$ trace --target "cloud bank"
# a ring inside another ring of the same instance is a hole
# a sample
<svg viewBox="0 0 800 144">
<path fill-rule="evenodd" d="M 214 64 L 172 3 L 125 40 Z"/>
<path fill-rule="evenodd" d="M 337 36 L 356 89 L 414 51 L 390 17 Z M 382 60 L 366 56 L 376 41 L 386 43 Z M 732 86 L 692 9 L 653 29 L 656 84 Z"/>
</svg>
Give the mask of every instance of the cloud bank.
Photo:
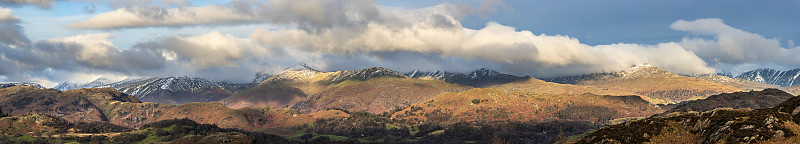
<svg viewBox="0 0 800 144">
<path fill-rule="evenodd" d="M 692 21 L 679 20 L 671 24 L 670 27 L 675 30 L 688 32 L 696 35 L 699 37 L 685 37 L 680 43 L 688 49 L 697 53 L 697 55 L 711 62 L 725 64 L 776 64 L 793 67 L 800 66 L 797 62 L 800 62 L 800 58 L 795 57 L 800 53 L 799 48 L 783 48 L 777 39 L 770 39 L 758 34 L 740 30 L 724 24 L 723 20 L 715 18 L 709 18 L 705 19 L 700 19 Z M 702 36 L 712 37 L 712 39 L 703 38 Z"/>
<path fill-rule="evenodd" d="M 577 38 L 561 35 L 536 34 L 528 30 L 521 30 L 491 21 L 479 29 L 464 28 L 461 23 L 462 17 L 494 10 L 503 3 L 488 1 L 479 7 L 462 4 L 444 4 L 417 9 L 380 6 L 369 0 L 273 0 L 268 2 L 241 0 L 226 4 L 195 7 L 160 8 L 131 6 L 95 15 L 88 19 L 71 24 L 69 28 L 110 30 L 149 27 L 171 27 L 235 25 L 262 23 L 287 26 L 281 29 L 256 29 L 246 38 L 215 31 L 199 35 L 184 35 L 158 38 L 140 43 L 130 48 L 117 48 L 110 40 L 114 35 L 107 33 L 85 34 L 67 37 L 31 41 L 24 35 L 16 17 L 7 9 L 0 9 L 0 36 L 0 67 L 0 81 L 39 81 L 50 83 L 98 76 L 143 76 L 190 75 L 235 82 L 249 82 L 255 72 L 266 70 L 276 72 L 291 65 L 305 63 L 326 71 L 382 66 L 403 72 L 415 70 L 441 70 L 463 72 L 480 68 L 489 68 L 512 74 L 548 77 L 619 71 L 634 65 L 648 63 L 680 74 L 715 73 L 715 64 L 738 64 L 771 63 L 795 66 L 800 60 L 793 55 L 800 54 L 800 48 L 782 48 L 777 40 L 728 26 L 720 19 L 677 20 L 669 28 L 691 34 L 680 41 L 649 45 L 630 43 L 620 43 L 604 45 L 589 45 L 581 43 Z"/>
</svg>

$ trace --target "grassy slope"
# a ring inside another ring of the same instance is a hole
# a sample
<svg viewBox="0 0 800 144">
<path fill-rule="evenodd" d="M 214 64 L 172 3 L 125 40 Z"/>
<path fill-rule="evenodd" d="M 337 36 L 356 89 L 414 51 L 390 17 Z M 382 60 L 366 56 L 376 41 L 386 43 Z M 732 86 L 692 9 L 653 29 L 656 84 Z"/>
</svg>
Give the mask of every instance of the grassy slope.
<svg viewBox="0 0 800 144">
<path fill-rule="evenodd" d="M 783 87 L 777 88 L 779 89 L 787 92 L 794 95 L 800 95 L 800 85 L 792 85 L 794 86 Z"/>
<path fill-rule="evenodd" d="M 579 82 L 578 85 L 592 86 L 604 89 L 628 92 L 652 98 L 650 102 L 658 104 L 669 103 L 675 103 L 688 100 L 704 98 L 708 96 L 720 93 L 743 91 L 735 87 L 683 76 L 678 75 L 661 69 L 656 67 L 646 67 L 630 72 L 623 72 L 596 78 L 589 80 Z"/>
<path fill-rule="evenodd" d="M 552 94 L 518 91 L 508 92 L 500 89 L 488 88 L 477 88 L 468 91 L 457 93 L 445 93 L 426 101 L 394 113 L 393 119 L 412 121 L 424 121 L 429 120 L 446 122 L 471 121 L 475 122 L 488 121 L 503 121 L 507 120 L 516 121 L 542 121 L 563 120 L 586 121 L 605 121 L 617 118 L 630 117 L 642 117 L 661 112 L 659 108 L 636 96 L 604 96 L 589 94 Z"/>
<path fill-rule="evenodd" d="M 347 80 L 340 83 L 334 84 L 308 98 L 308 100 L 298 104 L 298 109 L 314 112 L 331 108 L 340 108 L 352 111 L 367 111 L 373 113 L 381 113 L 386 111 L 411 105 L 433 97 L 441 93 L 463 91 L 472 87 L 453 84 L 449 84 L 439 80 L 426 80 L 405 78 L 387 77 L 373 78 L 364 81 L 358 80 Z"/>
<path fill-rule="evenodd" d="M 588 93 L 600 95 L 635 95 L 634 93 L 626 91 L 615 90 L 611 89 L 604 89 L 591 86 L 564 84 L 549 82 L 533 78 L 529 78 L 525 80 L 501 84 L 490 85 L 485 88 L 495 88 L 502 89 L 508 91 L 523 91 L 539 93 L 560 94 L 581 94 Z M 648 100 L 648 97 L 641 97 L 647 100 Z"/>
<path fill-rule="evenodd" d="M 353 111 L 367 111 L 375 113 L 380 113 L 385 111 L 410 105 L 432 97 L 444 92 L 464 91 L 472 87 L 453 84 L 449 84 L 439 80 L 412 79 L 404 76 L 393 76 L 393 75 L 362 77 L 355 75 L 357 77 L 347 78 L 355 73 L 368 74 L 372 72 L 381 73 L 373 70 L 392 71 L 387 69 L 372 68 L 359 71 L 322 72 L 305 70 L 294 71 L 290 70 L 269 79 L 255 87 L 238 92 L 232 96 L 220 101 L 231 108 L 270 106 L 268 107 L 287 107 L 291 106 L 303 112 L 314 112 L 334 108 L 340 108 Z"/>
</svg>

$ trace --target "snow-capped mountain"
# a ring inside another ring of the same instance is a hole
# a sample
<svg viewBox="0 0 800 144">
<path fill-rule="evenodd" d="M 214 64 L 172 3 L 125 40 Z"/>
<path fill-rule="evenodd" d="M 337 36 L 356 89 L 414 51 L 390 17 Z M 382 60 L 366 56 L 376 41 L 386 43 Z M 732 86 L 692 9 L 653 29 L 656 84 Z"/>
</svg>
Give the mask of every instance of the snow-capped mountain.
<svg viewBox="0 0 800 144">
<path fill-rule="evenodd" d="M 144 102 L 150 102 L 174 104 L 179 104 L 193 102 L 198 102 L 217 101 L 229 96 L 234 92 L 252 87 L 258 84 L 262 81 L 269 78 L 270 74 L 263 73 L 257 73 L 255 78 L 252 83 L 248 83 L 236 84 L 218 81 L 214 81 L 202 78 L 183 76 L 177 77 L 173 76 L 163 77 L 141 78 L 130 78 L 120 81 L 114 82 L 103 77 L 88 83 L 74 83 L 64 82 L 53 88 L 63 91 L 71 89 L 88 88 L 109 87 L 134 96 Z"/>
<path fill-rule="evenodd" d="M 125 81 L 125 83 L 108 85 L 111 87 L 119 90 L 125 93 L 133 95 L 142 100 L 147 99 L 152 99 L 147 96 L 159 93 L 171 93 L 180 92 L 199 91 L 205 89 L 209 89 L 217 87 L 232 89 L 239 89 L 253 86 L 253 84 L 231 84 L 223 82 L 215 81 L 194 77 L 173 77 L 164 77 L 140 79 Z"/>
<path fill-rule="evenodd" d="M 337 74 L 332 77 L 330 81 L 332 82 L 336 82 L 354 79 L 355 80 L 366 80 L 372 78 L 388 76 L 389 77 L 397 77 L 404 78 L 407 76 L 403 74 L 393 70 L 381 67 L 371 67 L 373 68 L 369 68 L 361 70 L 355 71 L 351 70 L 341 71 Z"/>
<path fill-rule="evenodd" d="M 480 87 L 490 84 L 502 83 L 515 81 L 520 80 L 527 77 L 522 77 L 506 74 L 501 73 L 497 71 L 485 68 L 480 69 L 476 70 L 469 73 L 460 73 L 441 71 L 429 72 L 425 72 L 415 71 L 405 74 L 412 78 L 431 79 L 435 79 L 444 81 L 450 83 L 466 85 Z"/>
<path fill-rule="evenodd" d="M 46 88 L 36 83 L 30 82 L 16 82 L 14 83 L 0 83 L 0 88 L 4 88 L 16 86 L 31 86 L 37 88 Z"/>
<path fill-rule="evenodd" d="M 390 69 L 380 67 L 376 67 L 359 70 L 349 70 L 333 72 L 322 72 L 312 68 L 304 64 L 299 65 L 295 66 L 285 69 L 281 74 L 276 75 L 266 81 L 271 82 L 275 82 L 298 81 L 307 82 L 314 81 L 328 83 L 332 83 L 339 82 L 347 80 L 364 80 L 372 78 L 385 76 L 396 77 L 406 77 L 406 75 Z"/>
<path fill-rule="evenodd" d="M 266 80 L 270 78 L 272 75 L 269 73 L 265 71 L 264 72 L 260 72 L 255 74 L 255 76 L 256 76 L 252 82 L 253 83 L 257 83 L 255 84 L 261 83 Z"/>
<path fill-rule="evenodd" d="M 104 77 L 102 77 L 88 83 L 79 83 L 67 82 L 63 82 L 52 88 L 64 91 L 72 89 L 89 88 L 104 87 L 103 86 L 111 84 L 117 82 Z"/>
<path fill-rule="evenodd" d="M 582 81 L 588 80 L 605 77 L 618 77 L 623 79 L 627 79 L 647 77 L 679 77 L 680 75 L 675 74 L 657 67 L 646 64 L 639 65 L 633 66 L 625 70 L 617 72 L 596 73 L 583 75 L 569 76 L 558 77 L 550 78 L 542 78 L 546 81 L 564 84 L 576 84 Z"/>
<path fill-rule="evenodd" d="M 800 79 L 797 79 L 800 74 L 800 69 L 794 69 L 783 71 L 772 69 L 759 69 L 755 70 L 749 71 L 738 75 L 734 77 L 766 84 L 778 85 L 783 87 L 795 85 L 800 83 Z"/>
</svg>

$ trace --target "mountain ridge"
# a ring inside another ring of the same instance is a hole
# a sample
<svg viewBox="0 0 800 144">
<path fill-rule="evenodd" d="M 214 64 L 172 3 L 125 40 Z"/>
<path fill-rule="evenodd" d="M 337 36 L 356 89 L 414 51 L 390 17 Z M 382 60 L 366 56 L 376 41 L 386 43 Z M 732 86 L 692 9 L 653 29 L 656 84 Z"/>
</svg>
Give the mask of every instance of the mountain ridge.
<svg viewBox="0 0 800 144">
<path fill-rule="evenodd" d="M 617 72 L 605 73 L 599 73 L 584 75 L 544 79 L 545 81 L 566 84 L 572 84 L 586 86 L 591 86 L 603 89 L 630 92 L 635 94 L 651 98 L 652 102 L 658 104 L 676 103 L 687 100 L 704 98 L 711 95 L 726 92 L 743 91 L 740 89 L 732 86 L 683 76 L 669 72 L 658 67 L 644 64 L 646 65 L 633 66 L 629 69 Z"/>
<path fill-rule="evenodd" d="M 483 87 L 494 84 L 499 84 L 523 80 L 529 76 L 522 77 L 506 74 L 501 73 L 497 71 L 486 68 L 482 68 L 475 70 L 468 73 L 462 73 L 443 71 L 425 72 L 417 71 L 417 70 L 404 74 L 411 78 L 424 79 L 435 79 L 444 81 L 450 83 L 465 85 L 476 87 Z"/>
</svg>

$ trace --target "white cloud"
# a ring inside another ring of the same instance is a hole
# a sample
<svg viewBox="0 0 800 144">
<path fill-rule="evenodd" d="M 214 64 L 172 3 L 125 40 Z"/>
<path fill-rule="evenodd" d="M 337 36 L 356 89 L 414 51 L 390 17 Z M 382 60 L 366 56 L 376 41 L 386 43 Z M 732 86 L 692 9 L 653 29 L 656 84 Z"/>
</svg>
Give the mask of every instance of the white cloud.
<svg viewBox="0 0 800 144">
<path fill-rule="evenodd" d="M 181 61 L 185 67 L 196 69 L 204 69 L 212 67 L 231 67 L 236 65 L 236 61 L 239 61 L 245 58 L 256 57 L 266 53 L 266 49 L 257 49 L 250 46 L 246 39 L 241 39 L 228 34 L 223 34 L 215 31 L 207 34 L 194 36 L 179 36 L 166 38 L 156 41 L 139 44 L 136 48 L 159 52 L 166 60 L 173 61 Z"/>
<path fill-rule="evenodd" d="M 70 28 L 93 29 L 112 29 L 129 28 L 150 27 L 155 25 L 160 26 L 176 26 L 197 25 L 201 24 L 210 25 L 221 25 L 235 23 L 252 23 L 261 21 L 255 16 L 238 14 L 237 10 L 231 9 L 227 7 L 217 6 L 213 6 L 193 7 L 169 9 L 155 13 L 144 13 L 153 10 L 146 8 L 127 8 L 119 9 L 109 12 L 99 14 L 86 20 L 74 23 L 68 26 Z"/>
<path fill-rule="evenodd" d="M 780 46 L 778 40 L 765 38 L 757 34 L 748 32 L 728 26 L 721 19 L 711 18 L 706 19 L 700 19 L 692 21 L 679 20 L 673 23 L 670 27 L 676 30 L 690 32 L 698 35 L 713 36 L 713 40 L 702 38 L 696 38 L 688 37 L 683 39 L 682 45 L 695 52 L 700 56 L 707 59 L 717 60 L 724 63 L 766 62 L 771 62 L 776 55 L 782 55 L 786 50 Z"/>
<path fill-rule="evenodd" d="M 704 19 L 699 19 L 691 21 L 681 20 L 675 22 L 670 26 L 673 29 L 692 33 L 702 37 L 685 37 L 680 43 L 688 49 L 695 52 L 699 56 L 708 61 L 724 64 L 776 64 L 786 66 L 800 66 L 797 62 L 800 62 L 800 58 L 796 56 L 800 53 L 800 49 L 794 48 L 788 49 L 780 46 L 780 42 L 776 39 L 765 38 L 764 36 L 742 30 L 726 25 L 721 19 L 713 18 L 708 18 Z M 702 36 L 712 37 L 712 40 Z"/>
<path fill-rule="evenodd" d="M 15 22 L 19 21 L 19 18 L 14 15 L 11 9 L 0 7 L 0 23 L 4 23 Z"/>
<path fill-rule="evenodd" d="M 577 39 L 566 36 L 536 35 L 529 31 L 518 31 L 511 27 L 492 22 L 488 23 L 484 28 L 476 30 L 464 28 L 456 18 L 444 12 L 449 7 L 439 6 L 414 10 L 395 9 L 382 11 L 381 19 L 400 18 L 390 22 L 378 21 L 369 21 L 364 28 L 353 28 L 348 25 L 335 25 L 329 28 L 318 29 L 313 31 L 301 29 L 271 30 L 256 30 L 251 37 L 253 41 L 268 47 L 282 47 L 303 50 L 307 52 L 330 53 L 341 55 L 372 55 L 380 53 L 408 52 L 437 55 L 441 57 L 458 57 L 462 59 L 475 59 L 490 62 L 490 65 L 501 65 L 499 70 L 522 75 L 547 76 L 562 76 L 566 74 L 581 74 L 622 70 L 630 66 L 648 62 L 672 71 L 683 73 L 713 73 L 714 69 L 708 67 L 706 63 L 692 52 L 675 43 L 666 43 L 655 45 L 619 44 L 592 46 L 580 43 Z M 489 67 L 484 65 L 477 67 Z"/>
</svg>

